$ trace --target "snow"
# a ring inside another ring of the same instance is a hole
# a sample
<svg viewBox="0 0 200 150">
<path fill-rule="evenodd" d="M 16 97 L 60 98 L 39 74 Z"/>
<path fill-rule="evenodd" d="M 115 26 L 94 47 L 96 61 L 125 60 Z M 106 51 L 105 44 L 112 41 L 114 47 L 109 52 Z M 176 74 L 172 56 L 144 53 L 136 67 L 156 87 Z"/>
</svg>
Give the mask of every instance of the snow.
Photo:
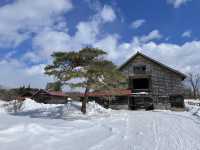
<svg viewBox="0 0 200 150">
<path fill-rule="evenodd" d="M 131 93 L 134 95 L 148 95 L 150 93 L 146 92 L 139 92 L 135 93 Z"/>
<path fill-rule="evenodd" d="M 43 149 L 52 150 L 129 150 L 200 150 L 200 144 L 199 140 L 200 136 L 200 120 L 190 112 L 157 111 L 133 111 L 119 110 L 117 111 L 105 109 L 93 102 L 88 103 L 88 113 L 85 115 L 81 115 L 80 110 L 80 102 L 73 102 L 68 105 L 59 105 L 39 104 L 30 99 L 26 99 L 22 106 L 22 110 L 16 114 L 0 113 L 0 150 L 11 150 L 15 149 L 26 150 L 45 150 Z M 55 116 L 62 110 L 62 116 L 53 118 L 50 116 L 54 114 Z M 45 115 L 49 113 L 52 114 L 50 115 Z M 3 109 L 1 106 L 0 110 Z"/>
<path fill-rule="evenodd" d="M 5 113 L 4 104 L 5 106 L 6 102 L 1 100 L 0 101 L 0 113 Z"/>
<path fill-rule="evenodd" d="M 64 106 L 61 104 L 48 104 L 38 103 L 31 99 L 28 98 L 27 97 L 23 103 L 22 108 L 23 111 L 27 111 L 37 109 L 48 109 L 60 106 Z"/>
<path fill-rule="evenodd" d="M 106 109 L 99 105 L 94 102 L 89 102 L 87 105 L 87 114 L 85 115 L 82 114 L 80 110 L 81 110 L 81 103 L 77 101 L 71 101 L 67 104 L 48 104 L 38 103 L 31 99 L 27 98 L 23 101 L 23 102 L 20 109 L 15 115 L 27 116 L 34 117 L 46 118 L 61 119 L 68 119 L 73 120 L 79 118 L 86 119 L 98 116 L 104 116 L 109 114 L 110 110 L 108 109 Z M 4 112 L 8 111 L 11 113 L 15 112 L 12 110 L 13 106 L 16 102 L 16 100 L 14 100 L 7 103 L 2 101 L 0 101 L 0 112 Z"/>
<path fill-rule="evenodd" d="M 200 100 L 186 99 L 185 101 L 185 105 L 188 111 L 192 113 L 194 115 L 198 117 L 200 117 Z"/>
</svg>

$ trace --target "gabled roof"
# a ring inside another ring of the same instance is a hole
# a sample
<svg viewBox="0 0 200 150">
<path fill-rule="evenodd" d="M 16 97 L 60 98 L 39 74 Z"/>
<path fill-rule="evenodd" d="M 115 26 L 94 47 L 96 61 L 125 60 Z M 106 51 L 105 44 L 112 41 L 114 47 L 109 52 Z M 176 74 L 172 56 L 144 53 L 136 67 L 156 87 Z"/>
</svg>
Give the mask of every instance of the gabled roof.
<svg viewBox="0 0 200 150">
<path fill-rule="evenodd" d="M 157 64 L 162 67 L 165 68 L 170 71 L 173 72 L 178 75 L 182 77 L 183 81 L 187 76 L 186 75 L 172 68 L 171 68 L 168 66 L 156 60 L 151 58 L 148 56 L 147 56 L 140 52 L 138 52 L 130 58 L 124 63 L 119 67 L 119 70 L 123 69 L 129 62 L 130 64 L 130 61 L 134 59 L 139 55 L 147 59 L 156 64 Z"/>
</svg>

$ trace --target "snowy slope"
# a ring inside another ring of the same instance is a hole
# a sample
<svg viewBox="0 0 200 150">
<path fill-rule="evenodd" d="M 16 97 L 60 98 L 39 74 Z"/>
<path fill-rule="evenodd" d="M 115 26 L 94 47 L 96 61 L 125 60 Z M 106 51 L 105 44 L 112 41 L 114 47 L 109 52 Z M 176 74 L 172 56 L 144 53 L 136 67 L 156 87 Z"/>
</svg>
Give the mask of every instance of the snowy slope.
<svg viewBox="0 0 200 150">
<path fill-rule="evenodd" d="M 52 150 L 200 150 L 200 120 L 188 112 L 164 112 L 158 111 L 154 112 L 138 111 L 108 111 L 108 112 L 93 102 L 90 109 L 93 110 L 92 115 L 87 114 L 85 118 L 78 114 L 76 112 L 78 104 L 72 107 L 68 111 L 68 115 L 73 112 L 75 112 L 77 118 L 72 120 L 67 118 L 53 119 L 49 115 L 44 119 L 38 116 L 33 118 L 30 113 L 30 109 L 21 111 L 28 114 L 26 115 L 11 115 L 4 113 L 0 113 L 0 150 L 11 150 L 15 149 L 26 150 L 45 150 L 43 149 Z M 57 106 L 52 105 L 42 106 L 39 110 L 53 111 Z M 110 114 L 108 115 L 99 115 L 101 114 Z"/>
</svg>

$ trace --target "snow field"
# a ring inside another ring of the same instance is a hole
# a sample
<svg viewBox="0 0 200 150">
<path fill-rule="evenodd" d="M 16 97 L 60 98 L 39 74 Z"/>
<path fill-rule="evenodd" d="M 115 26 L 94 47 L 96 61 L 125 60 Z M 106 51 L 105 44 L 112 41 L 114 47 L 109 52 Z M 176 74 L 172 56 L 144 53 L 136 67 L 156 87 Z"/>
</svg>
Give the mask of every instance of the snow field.
<svg viewBox="0 0 200 150">
<path fill-rule="evenodd" d="M 37 104 L 33 101 L 29 99 L 24 102 L 20 113 L 11 115 L 7 113 L 0 113 L 0 150 L 11 150 L 15 149 L 26 150 L 42 150 L 46 149 L 51 150 L 111 150 L 200 150 L 200 120 L 191 113 L 187 112 L 153 111 L 129 111 L 121 110 L 115 111 L 111 110 L 107 110 L 94 103 L 88 104 L 88 114 L 83 116 L 80 112 L 80 103 L 73 103 L 70 107 L 63 105 L 51 105 Z M 61 117 L 56 117 L 52 119 L 51 115 L 60 111 L 60 109 L 64 112 Z M 32 114 L 38 114 L 35 116 Z M 58 109 L 59 111 L 54 111 Z"/>
</svg>

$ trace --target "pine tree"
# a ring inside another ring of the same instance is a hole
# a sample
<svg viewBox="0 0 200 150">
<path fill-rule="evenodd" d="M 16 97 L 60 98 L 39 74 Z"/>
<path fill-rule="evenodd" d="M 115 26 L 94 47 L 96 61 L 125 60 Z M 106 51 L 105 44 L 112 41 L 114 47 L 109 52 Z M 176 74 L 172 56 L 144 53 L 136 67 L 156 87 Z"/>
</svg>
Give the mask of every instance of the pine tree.
<svg viewBox="0 0 200 150">
<path fill-rule="evenodd" d="M 45 73 L 51 76 L 53 76 L 57 78 L 62 84 L 63 85 L 67 85 L 73 88 L 79 87 L 84 88 L 85 88 L 84 97 L 82 101 L 82 105 L 81 112 L 86 113 L 87 94 L 91 90 L 107 89 L 120 86 L 118 85 L 126 79 L 112 62 L 105 59 L 105 57 L 107 53 L 100 49 L 87 47 L 82 49 L 78 52 L 59 52 L 53 53 L 52 58 L 53 56 L 53 64 L 45 66 Z M 76 82 L 69 82 L 74 79 L 78 79 L 77 80 Z"/>
</svg>

